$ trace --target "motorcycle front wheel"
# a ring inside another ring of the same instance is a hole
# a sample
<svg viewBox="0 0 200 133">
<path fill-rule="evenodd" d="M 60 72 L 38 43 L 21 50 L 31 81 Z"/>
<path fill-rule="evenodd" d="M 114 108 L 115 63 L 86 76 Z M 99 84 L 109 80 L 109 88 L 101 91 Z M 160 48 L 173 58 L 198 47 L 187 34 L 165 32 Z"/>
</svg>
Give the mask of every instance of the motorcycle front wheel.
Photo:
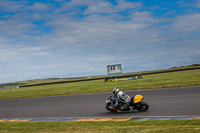
<svg viewBox="0 0 200 133">
<path fill-rule="evenodd" d="M 149 107 L 149 106 L 146 102 L 142 101 L 138 103 L 135 107 L 135 109 L 139 110 L 140 111 L 147 111 Z"/>
</svg>

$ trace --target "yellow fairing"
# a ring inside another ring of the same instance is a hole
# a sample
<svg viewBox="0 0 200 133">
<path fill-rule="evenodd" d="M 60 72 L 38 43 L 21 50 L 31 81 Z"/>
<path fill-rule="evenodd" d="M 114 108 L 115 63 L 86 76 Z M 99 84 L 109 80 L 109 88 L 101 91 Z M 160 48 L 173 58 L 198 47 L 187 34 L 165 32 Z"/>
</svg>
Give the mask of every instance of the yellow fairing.
<svg viewBox="0 0 200 133">
<path fill-rule="evenodd" d="M 110 100 L 106 100 L 106 103 L 112 102 Z"/>
<path fill-rule="evenodd" d="M 143 98 L 143 96 L 141 95 L 136 95 L 134 98 L 134 103 L 136 103 L 140 102 Z"/>
</svg>

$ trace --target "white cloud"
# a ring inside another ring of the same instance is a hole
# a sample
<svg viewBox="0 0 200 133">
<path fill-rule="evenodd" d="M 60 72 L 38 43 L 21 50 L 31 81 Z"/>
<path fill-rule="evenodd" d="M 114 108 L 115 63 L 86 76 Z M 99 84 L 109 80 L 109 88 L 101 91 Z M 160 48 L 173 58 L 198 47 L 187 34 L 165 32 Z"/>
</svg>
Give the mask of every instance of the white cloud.
<svg viewBox="0 0 200 133">
<path fill-rule="evenodd" d="M 20 51 L 38 51 L 42 49 L 41 47 L 26 47 L 22 46 L 24 47 L 20 48 Z"/>
<path fill-rule="evenodd" d="M 199 8 L 200 8 L 200 0 L 197 0 L 197 2 L 196 7 Z"/>
<path fill-rule="evenodd" d="M 33 5 L 26 7 L 26 10 L 30 10 L 38 12 L 41 12 L 48 11 L 53 7 L 52 4 L 45 4 L 41 2 L 35 2 Z"/>
<path fill-rule="evenodd" d="M 0 24 L 0 30 L 2 34 L 3 32 L 2 36 L 6 36 L 11 38 L 14 37 L 19 37 L 19 39 L 22 34 L 23 36 L 23 38 L 26 34 L 30 34 L 36 32 L 31 30 L 35 27 L 35 25 L 29 22 L 23 20 L 15 19 L 17 20 L 9 19 L 9 20 L 1 21 Z"/>
<path fill-rule="evenodd" d="M 134 22 L 141 23 L 158 23 L 160 21 L 162 21 L 153 17 L 151 16 L 153 16 L 151 12 L 144 11 L 142 12 L 138 12 L 138 11 L 133 13 L 132 12 L 131 17 Z"/>
<path fill-rule="evenodd" d="M 21 0 L 23 1 L 13 1 L 5 0 L 1 0 L 0 7 L 1 10 L 11 12 L 15 12 L 24 10 L 25 6 L 26 8 L 27 1 Z"/>
<path fill-rule="evenodd" d="M 117 1 L 117 5 L 114 5 L 108 2 L 103 1 L 99 2 L 99 4 L 94 3 L 90 5 L 88 5 L 88 7 L 84 12 L 85 14 L 100 13 L 114 13 L 126 10 L 133 9 L 131 10 L 136 9 L 134 10 L 140 9 L 142 4 L 139 2 L 128 2 L 124 0 L 120 0 L 122 1 Z"/>
<path fill-rule="evenodd" d="M 194 13 L 196 14 L 181 15 L 176 17 L 175 22 L 172 24 L 174 31 L 182 33 L 198 32 L 199 32 L 200 27 L 199 23 L 200 19 L 200 13 Z"/>
<path fill-rule="evenodd" d="M 94 4 L 89 6 L 88 7 L 84 12 L 85 14 L 100 13 L 111 13 L 115 11 L 113 10 L 112 9 L 112 4 L 108 2 L 102 2 L 98 4 Z"/>
<path fill-rule="evenodd" d="M 114 13 L 126 10 L 133 9 L 140 9 L 142 6 L 143 5 L 139 2 L 129 2 L 125 0 L 119 0 L 117 1 L 117 5 L 113 5 L 113 4 L 105 0 L 95 0 L 97 1 L 91 0 L 71 0 L 71 1 L 63 3 L 61 8 L 54 11 L 58 12 L 69 11 L 73 9 L 80 10 L 78 7 L 80 6 L 85 7 L 87 7 L 84 12 L 84 14 L 90 14 L 97 13 L 97 14 L 106 13 L 104 14 Z"/>
<path fill-rule="evenodd" d="M 117 10 L 123 10 L 132 9 L 136 9 L 134 8 L 138 9 L 142 8 L 142 6 L 141 2 L 128 2 L 125 0 L 117 0 L 118 5 L 115 7 Z"/>
</svg>

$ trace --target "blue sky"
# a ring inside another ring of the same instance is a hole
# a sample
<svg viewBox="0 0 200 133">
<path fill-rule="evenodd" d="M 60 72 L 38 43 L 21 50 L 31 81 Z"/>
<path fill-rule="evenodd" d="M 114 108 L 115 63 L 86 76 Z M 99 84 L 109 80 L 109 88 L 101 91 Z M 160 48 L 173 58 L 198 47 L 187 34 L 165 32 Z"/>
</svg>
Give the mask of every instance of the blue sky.
<svg viewBox="0 0 200 133">
<path fill-rule="evenodd" d="M 167 0 L 163 1 L 153 0 L 143 0 L 139 1 L 131 0 L 0 0 L 0 83 L 12 82 L 24 80 L 46 78 L 57 78 L 98 75 L 106 75 L 106 66 L 113 64 L 122 64 L 123 72 L 132 72 L 170 68 L 174 66 L 180 66 L 200 63 L 200 0 Z"/>
</svg>

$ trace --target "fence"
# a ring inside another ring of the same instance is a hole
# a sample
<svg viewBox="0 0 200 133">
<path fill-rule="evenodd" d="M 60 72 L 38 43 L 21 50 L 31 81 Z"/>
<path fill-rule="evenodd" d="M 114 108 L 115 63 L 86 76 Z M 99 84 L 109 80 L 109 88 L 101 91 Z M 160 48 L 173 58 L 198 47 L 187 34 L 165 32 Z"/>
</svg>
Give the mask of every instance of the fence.
<svg viewBox="0 0 200 133">
<path fill-rule="evenodd" d="M 18 86 L 12 86 L 8 87 L 0 88 L 0 90 L 7 89 L 18 89 L 20 87 Z"/>
</svg>

